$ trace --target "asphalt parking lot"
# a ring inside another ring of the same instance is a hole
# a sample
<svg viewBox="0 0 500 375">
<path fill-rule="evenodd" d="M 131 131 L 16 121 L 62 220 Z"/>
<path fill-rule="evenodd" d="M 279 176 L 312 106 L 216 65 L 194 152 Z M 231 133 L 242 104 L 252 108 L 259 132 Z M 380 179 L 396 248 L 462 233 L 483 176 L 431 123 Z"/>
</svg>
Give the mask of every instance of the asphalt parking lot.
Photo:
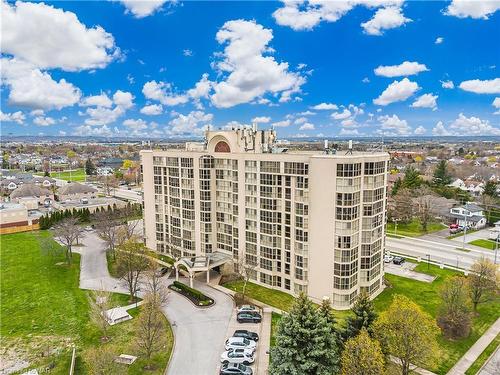
<svg viewBox="0 0 500 375">
<path fill-rule="evenodd" d="M 250 366 L 253 370 L 253 375 L 266 375 L 268 367 L 268 355 L 270 335 L 271 313 L 266 311 L 260 311 L 262 318 L 262 323 L 238 323 L 236 318 L 237 316 L 237 308 L 234 308 L 231 317 L 228 327 L 226 338 L 227 339 L 233 335 L 234 331 L 242 329 L 255 332 L 259 335 L 259 340 L 257 343 L 257 349 L 254 355 L 254 363 Z M 220 362 L 220 357 L 222 351 L 219 355 L 219 362 L 215 373 L 218 374 L 222 365 Z"/>
</svg>

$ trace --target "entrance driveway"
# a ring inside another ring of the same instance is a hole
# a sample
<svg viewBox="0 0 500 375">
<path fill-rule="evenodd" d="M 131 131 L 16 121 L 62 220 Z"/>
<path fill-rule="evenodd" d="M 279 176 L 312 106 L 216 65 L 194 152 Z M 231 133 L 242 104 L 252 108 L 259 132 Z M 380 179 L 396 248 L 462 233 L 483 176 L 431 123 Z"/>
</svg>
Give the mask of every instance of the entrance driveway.
<svg viewBox="0 0 500 375">
<path fill-rule="evenodd" d="M 213 307 L 203 309 L 195 307 L 191 302 L 184 297 L 174 292 L 169 293 L 168 301 L 161 309 L 167 317 L 173 329 L 175 340 L 173 353 L 166 374 L 177 375 L 211 375 L 215 373 L 224 344 L 225 338 L 233 307 L 233 301 L 231 297 L 204 284 L 195 280 L 194 286 L 214 299 L 216 303 Z M 82 241 L 83 246 L 74 247 L 74 251 L 81 254 L 81 262 L 80 285 L 81 289 L 103 289 L 111 292 L 128 293 L 121 281 L 110 276 L 108 272 L 104 242 L 92 231 L 86 233 Z M 164 279 L 166 286 L 174 281 L 170 279 Z M 180 282 L 188 282 L 184 278 Z"/>
<path fill-rule="evenodd" d="M 430 283 L 435 279 L 435 277 L 419 272 L 413 271 L 413 268 L 417 265 L 414 263 L 406 262 L 401 265 L 397 265 L 392 263 L 386 263 L 384 267 L 385 272 L 387 273 L 412 279 L 419 281 Z"/>
</svg>

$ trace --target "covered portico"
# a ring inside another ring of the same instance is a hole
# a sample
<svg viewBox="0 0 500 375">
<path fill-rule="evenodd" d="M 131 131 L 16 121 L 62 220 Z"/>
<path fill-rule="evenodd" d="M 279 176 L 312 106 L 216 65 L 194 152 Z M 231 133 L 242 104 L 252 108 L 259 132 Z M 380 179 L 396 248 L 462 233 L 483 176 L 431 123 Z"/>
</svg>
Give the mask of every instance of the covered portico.
<svg viewBox="0 0 500 375">
<path fill-rule="evenodd" d="M 220 252 L 215 252 L 204 255 L 192 257 L 182 257 L 177 260 L 174 264 L 175 269 L 176 273 L 176 281 L 180 280 L 179 279 L 179 267 L 183 266 L 187 271 L 189 275 L 189 284 L 192 289 L 193 285 L 193 280 L 196 272 L 206 272 L 206 279 L 207 285 L 210 281 L 210 270 L 222 265 L 230 261 L 231 261 L 231 256 Z"/>
</svg>

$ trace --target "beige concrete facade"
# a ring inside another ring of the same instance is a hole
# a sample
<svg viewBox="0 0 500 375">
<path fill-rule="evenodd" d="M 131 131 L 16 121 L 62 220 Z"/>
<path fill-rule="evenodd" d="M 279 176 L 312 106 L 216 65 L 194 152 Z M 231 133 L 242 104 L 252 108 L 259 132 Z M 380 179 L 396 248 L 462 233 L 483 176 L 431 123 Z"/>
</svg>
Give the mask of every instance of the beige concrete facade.
<svg viewBox="0 0 500 375">
<path fill-rule="evenodd" d="M 253 282 L 295 295 L 303 291 L 317 303 L 327 296 L 336 309 L 348 309 L 361 289 L 374 296 L 382 290 L 384 237 L 386 208 L 388 153 L 375 153 L 291 152 L 276 147 L 274 130 L 258 131 L 254 129 L 240 129 L 228 131 L 208 131 L 205 143 L 188 143 L 185 150 L 141 151 L 144 186 L 145 230 L 146 244 L 149 248 L 175 257 L 195 256 L 217 251 L 230 255 L 235 267 L 243 264 L 250 268 Z"/>
</svg>

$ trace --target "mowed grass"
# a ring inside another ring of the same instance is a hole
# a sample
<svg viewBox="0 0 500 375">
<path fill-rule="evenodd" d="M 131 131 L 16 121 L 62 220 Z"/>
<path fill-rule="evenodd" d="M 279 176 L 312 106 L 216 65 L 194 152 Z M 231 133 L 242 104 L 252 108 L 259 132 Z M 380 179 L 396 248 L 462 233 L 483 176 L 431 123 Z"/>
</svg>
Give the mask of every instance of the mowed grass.
<svg viewBox="0 0 500 375">
<path fill-rule="evenodd" d="M 1 327 L 2 349 L 11 348 L 29 360 L 31 367 L 52 374 L 67 374 L 69 369 L 71 348 L 73 344 L 77 347 L 77 374 L 87 374 L 84 362 L 85 353 L 89 348 L 102 345 L 99 331 L 90 321 L 89 314 L 88 291 L 79 289 L 79 278 L 80 256 L 74 253 L 72 266 L 68 266 L 62 253 L 54 256 L 42 253 L 39 244 L 39 238 L 50 236 L 49 232 L 39 231 L 0 236 L 1 261 L 0 266 Z M 135 319 L 110 327 L 110 341 L 103 345 L 111 345 L 117 354 L 125 353 L 137 355 Z M 163 374 L 172 350 L 173 336 L 169 322 L 165 319 L 167 339 L 163 348 L 153 359 L 155 371 L 146 371 L 151 374 Z M 129 296 L 122 294 L 111 294 L 111 306 L 123 306 L 129 304 Z M 124 373 L 130 374 L 142 374 L 145 361 L 139 356 L 139 360 Z M 59 349 L 59 354 L 41 357 L 41 351 Z M 139 312 L 140 308 L 128 311 L 135 317 Z M 45 371 L 50 362 L 56 365 L 52 370 Z"/>
<path fill-rule="evenodd" d="M 415 269 L 415 271 L 430 274 L 437 277 L 432 283 L 425 283 L 394 275 L 386 274 L 385 278 L 390 283 L 390 287 L 386 288 L 374 301 L 376 309 L 380 312 L 386 310 L 392 301 L 394 294 L 401 294 L 406 296 L 411 299 L 434 318 L 437 316 L 440 304 L 440 299 L 439 292 L 442 285 L 447 278 L 462 274 L 459 272 L 445 269 L 441 269 L 437 266 L 420 263 Z M 449 340 L 441 335 L 437 338 L 441 352 L 435 367 L 428 369 L 438 374 L 446 374 L 449 369 L 456 363 L 490 326 L 494 323 L 499 316 L 500 306 L 500 298 L 496 298 L 478 306 L 478 315 L 473 317 L 472 331 L 469 337 L 459 340 Z"/>
<path fill-rule="evenodd" d="M 79 168 L 79 169 L 68 171 L 70 170 L 58 172 L 51 172 L 50 175 L 51 177 L 60 179 L 68 181 L 75 181 L 80 182 L 85 181 L 86 177 L 85 169 L 83 168 Z"/>
<path fill-rule="evenodd" d="M 394 222 L 388 222 L 386 229 L 387 234 L 396 235 L 406 236 L 411 237 L 415 237 L 439 231 L 446 228 L 446 226 L 439 222 L 432 222 L 428 223 L 427 227 L 427 231 L 423 231 L 420 220 L 415 217 L 410 223 L 404 223 L 398 222 L 397 226 L 397 230 Z"/>
<path fill-rule="evenodd" d="M 467 243 L 469 243 L 469 244 L 481 247 L 489 250 L 493 250 L 496 248 L 496 244 L 495 241 L 490 240 L 486 239 L 477 239 Z"/>
<path fill-rule="evenodd" d="M 421 263 L 416 266 L 415 271 L 429 274 L 437 277 L 431 284 L 389 274 L 384 275 L 390 285 L 374 300 L 375 308 L 379 313 L 388 309 L 395 294 L 404 295 L 412 300 L 433 317 L 437 316 L 440 304 L 439 291 L 446 279 L 456 275 L 463 275 L 462 273 L 445 269 L 441 269 L 437 266 Z M 445 374 L 467 351 L 497 319 L 500 315 L 500 298 L 496 298 L 478 306 L 478 315 L 473 317 L 472 331 L 469 337 L 461 340 L 449 340 L 440 334 L 438 338 L 438 343 L 441 350 L 439 358 L 435 366 L 428 369 L 438 374 Z M 273 313 L 271 325 L 271 347 L 275 342 L 275 334 L 281 315 Z M 342 326 L 343 320 L 350 312 L 335 311 L 338 321 Z M 253 295 L 249 293 L 251 297 L 261 300 Z M 269 297 L 265 299 L 272 301 Z"/>
</svg>

